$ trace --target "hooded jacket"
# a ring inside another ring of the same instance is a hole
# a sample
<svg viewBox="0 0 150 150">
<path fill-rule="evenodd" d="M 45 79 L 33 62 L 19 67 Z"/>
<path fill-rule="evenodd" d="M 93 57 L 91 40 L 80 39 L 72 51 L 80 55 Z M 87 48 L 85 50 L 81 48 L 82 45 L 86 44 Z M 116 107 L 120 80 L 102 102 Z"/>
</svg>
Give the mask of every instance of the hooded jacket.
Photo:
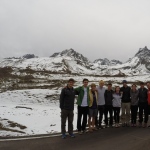
<svg viewBox="0 0 150 150">
<path fill-rule="evenodd" d="M 63 109 L 70 110 L 74 110 L 74 104 L 75 96 L 76 92 L 75 92 L 74 88 L 69 88 L 67 85 L 67 87 L 62 89 L 60 96 L 60 108 Z"/>
<path fill-rule="evenodd" d="M 77 96 L 78 94 L 77 103 L 80 107 L 81 106 L 84 95 L 84 88 L 85 87 L 81 86 L 77 88 L 75 88 L 75 89 Z M 87 103 L 89 107 L 89 87 L 87 87 Z"/>
</svg>

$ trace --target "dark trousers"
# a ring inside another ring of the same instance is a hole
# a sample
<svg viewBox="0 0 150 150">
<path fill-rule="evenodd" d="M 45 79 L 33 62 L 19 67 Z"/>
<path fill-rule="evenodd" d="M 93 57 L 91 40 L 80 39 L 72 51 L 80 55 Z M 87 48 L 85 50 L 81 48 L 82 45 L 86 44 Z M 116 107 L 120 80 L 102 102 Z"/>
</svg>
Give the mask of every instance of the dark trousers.
<svg viewBox="0 0 150 150">
<path fill-rule="evenodd" d="M 114 124 L 113 123 L 113 116 L 112 118 L 113 109 L 112 105 L 105 105 L 105 124 L 108 125 L 108 112 L 110 117 L 109 124 L 110 125 Z"/>
<path fill-rule="evenodd" d="M 98 121 L 98 117 L 95 118 L 95 125 L 100 127 L 102 122 L 104 112 L 105 108 L 105 105 L 98 105 L 98 109 L 99 119 L 99 123 Z"/>
<path fill-rule="evenodd" d="M 77 127 L 78 131 L 82 131 L 80 130 L 84 131 L 86 128 L 87 120 L 87 116 L 89 111 L 89 107 L 88 106 L 86 107 L 78 106 L 78 114 L 77 123 Z M 82 123 L 81 124 L 81 120 L 82 118 Z M 83 115 L 83 120 L 82 117 Z"/>
<path fill-rule="evenodd" d="M 73 122 L 74 114 L 73 110 L 67 110 L 63 109 L 62 111 L 61 109 L 61 130 L 62 134 L 65 134 L 66 132 L 66 121 L 68 118 L 68 133 L 71 134 L 73 133 Z"/>
<path fill-rule="evenodd" d="M 119 123 L 120 119 L 120 107 L 113 107 L 114 115 L 114 117 L 115 123 Z"/>
<path fill-rule="evenodd" d="M 131 122 L 132 124 L 136 124 L 137 116 L 138 106 L 136 105 L 131 105 Z"/>
<path fill-rule="evenodd" d="M 143 121 L 143 111 L 144 113 L 144 123 L 147 123 L 148 121 L 148 103 L 146 102 L 142 103 L 139 103 L 139 122 L 142 123 Z"/>
</svg>

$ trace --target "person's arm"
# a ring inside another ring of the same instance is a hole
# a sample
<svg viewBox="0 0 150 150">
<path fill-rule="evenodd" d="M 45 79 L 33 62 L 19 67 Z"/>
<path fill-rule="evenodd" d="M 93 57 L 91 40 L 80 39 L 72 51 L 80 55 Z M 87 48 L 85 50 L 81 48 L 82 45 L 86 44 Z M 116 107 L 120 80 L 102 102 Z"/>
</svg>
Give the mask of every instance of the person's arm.
<svg viewBox="0 0 150 150">
<path fill-rule="evenodd" d="M 60 109 L 63 109 L 64 103 L 65 91 L 65 89 L 62 89 L 60 96 Z"/>
<path fill-rule="evenodd" d="M 123 95 L 123 91 L 120 91 L 120 96 L 122 100 Z"/>
<path fill-rule="evenodd" d="M 75 95 L 79 95 L 81 87 L 77 87 L 76 89 L 75 87 Z"/>
<path fill-rule="evenodd" d="M 132 91 L 130 89 L 130 96 L 132 99 L 131 95 L 132 97 Z"/>
<path fill-rule="evenodd" d="M 123 88 L 121 86 L 120 91 L 121 92 L 123 92 Z"/>
<path fill-rule="evenodd" d="M 146 88 L 146 97 L 148 100 L 148 93 L 147 95 L 148 91 Z"/>
<path fill-rule="evenodd" d="M 131 98 L 131 93 L 129 92 L 130 100 Z M 131 88 L 129 86 L 129 91 L 131 91 Z"/>
<path fill-rule="evenodd" d="M 112 89 L 111 93 L 112 91 L 111 95 L 112 93 L 111 97 L 113 101 L 113 97 L 114 91 Z"/>
<path fill-rule="evenodd" d="M 112 101 L 114 101 L 114 92 L 112 95 Z"/>
<path fill-rule="evenodd" d="M 138 89 L 138 97 L 140 100 L 140 89 Z"/>
<path fill-rule="evenodd" d="M 106 99 L 107 93 L 105 89 L 104 95 L 105 101 Z"/>
<path fill-rule="evenodd" d="M 137 89 L 137 97 L 139 103 L 139 91 Z"/>
</svg>

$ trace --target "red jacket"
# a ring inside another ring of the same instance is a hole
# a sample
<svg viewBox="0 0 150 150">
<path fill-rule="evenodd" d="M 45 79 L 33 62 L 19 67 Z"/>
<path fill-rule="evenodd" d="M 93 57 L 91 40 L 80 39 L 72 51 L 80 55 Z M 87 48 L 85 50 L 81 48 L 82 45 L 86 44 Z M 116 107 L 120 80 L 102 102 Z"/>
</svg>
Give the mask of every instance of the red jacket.
<svg viewBox="0 0 150 150">
<path fill-rule="evenodd" d="M 148 91 L 148 105 L 150 105 L 150 88 Z"/>
</svg>

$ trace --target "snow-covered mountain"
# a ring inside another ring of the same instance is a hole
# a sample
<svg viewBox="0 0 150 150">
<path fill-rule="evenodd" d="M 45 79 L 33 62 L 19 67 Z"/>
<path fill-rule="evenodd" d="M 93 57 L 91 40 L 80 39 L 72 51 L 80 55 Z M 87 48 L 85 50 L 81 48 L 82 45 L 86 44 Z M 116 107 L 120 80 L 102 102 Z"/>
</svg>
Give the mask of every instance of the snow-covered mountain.
<svg viewBox="0 0 150 150">
<path fill-rule="evenodd" d="M 127 62 L 122 64 L 123 65 L 113 66 L 115 67 L 110 67 L 110 69 L 115 69 L 119 70 L 125 74 L 130 75 L 138 75 L 149 74 L 150 72 L 150 50 L 145 46 L 144 48 L 140 48 L 138 52 L 136 53 L 134 57 L 130 58 Z"/>
<path fill-rule="evenodd" d="M 27 54 L 22 57 L 23 58 L 28 59 L 35 58 L 39 58 L 33 54 Z"/>
<path fill-rule="evenodd" d="M 61 52 L 55 53 L 51 56 L 49 57 L 44 57 L 38 58 L 34 55 L 29 54 L 24 56 L 17 59 L 11 58 L 0 61 L 0 67 L 12 67 L 12 69 L 23 70 L 30 69 L 35 71 L 46 71 L 50 72 L 54 74 L 63 74 L 92 75 L 129 75 L 127 76 L 134 75 L 138 75 L 149 74 L 150 72 L 150 50 L 146 47 L 142 48 L 140 48 L 138 52 L 135 55 L 135 56 L 130 59 L 125 63 L 123 63 L 118 60 L 109 60 L 106 58 L 102 59 L 98 59 L 93 62 L 91 62 L 85 57 L 81 54 L 72 49 L 68 49 Z"/>
<path fill-rule="evenodd" d="M 75 60 L 80 62 L 84 62 L 85 64 L 90 62 L 88 59 L 81 54 L 77 52 L 73 49 L 71 48 L 72 49 L 67 49 L 61 52 L 57 53 L 55 53 L 51 56 L 49 57 L 70 57 Z"/>
<path fill-rule="evenodd" d="M 93 64 L 97 66 L 104 65 L 111 66 L 115 65 L 122 64 L 122 62 L 118 60 L 112 59 L 114 60 L 109 60 L 106 58 L 102 59 L 97 59 L 92 63 L 95 63 Z"/>
<path fill-rule="evenodd" d="M 85 57 L 81 54 L 77 52 L 72 49 L 67 49 L 69 50 L 65 50 L 59 53 L 55 53 L 51 56 L 50 57 L 46 57 L 36 58 L 36 57 L 28 59 L 24 59 L 24 57 L 20 57 L 19 59 L 13 59 L 15 58 L 4 59 L 4 60 L 0 62 L 0 67 L 4 67 L 8 66 L 13 68 L 17 68 L 20 70 L 31 69 L 35 71 L 48 71 L 52 73 L 58 73 L 77 74 L 92 74 L 93 72 L 91 67 L 93 64 Z"/>
<path fill-rule="evenodd" d="M 61 57 L 65 59 L 63 60 L 72 60 L 77 62 L 77 64 L 78 64 L 85 67 L 89 69 L 89 67 L 91 64 L 91 62 L 85 57 L 81 54 L 77 52 L 73 49 L 71 48 L 72 49 L 67 49 L 61 52 L 55 53 L 49 57 L 52 58 L 60 58 Z"/>
</svg>

